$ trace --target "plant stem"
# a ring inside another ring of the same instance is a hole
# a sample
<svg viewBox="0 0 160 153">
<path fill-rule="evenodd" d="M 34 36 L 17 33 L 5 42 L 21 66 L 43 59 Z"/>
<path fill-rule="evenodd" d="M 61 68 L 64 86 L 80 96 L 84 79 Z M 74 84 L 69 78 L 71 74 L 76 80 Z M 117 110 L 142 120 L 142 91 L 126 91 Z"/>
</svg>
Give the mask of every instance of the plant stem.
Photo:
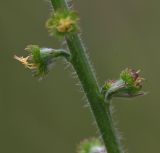
<svg viewBox="0 0 160 153">
<path fill-rule="evenodd" d="M 71 62 L 80 80 L 84 90 L 89 102 L 91 110 L 92 111 L 94 116 L 100 133 L 107 150 L 108 153 L 122 153 L 120 145 L 113 126 L 111 114 L 109 107 L 109 104 L 106 104 L 104 97 L 100 92 L 99 86 L 98 84 L 95 76 L 86 54 L 86 51 L 80 38 L 78 34 L 69 34 L 65 36 L 71 55 Z M 51 0 L 53 5 L 53 7 L 56 11 L 57 9 L 64 8 L 68 9 L 65 0 Z"/>
<path fill-rule="evenodd" d="M 71 57 L 71 55 L 67 52 L 64 50 L 56 50 L 56 54 L 54 51 L 53 49 L 53 57 L 63 57 L 68 61 L 72 60 L 70 59 Z"/>
<path fill-rule="evenodd" d="M 67 8 L 67 2 L 64 0 L 51 0 L 52 5 L 55 10 L 62 8 Z"/>
</svg>

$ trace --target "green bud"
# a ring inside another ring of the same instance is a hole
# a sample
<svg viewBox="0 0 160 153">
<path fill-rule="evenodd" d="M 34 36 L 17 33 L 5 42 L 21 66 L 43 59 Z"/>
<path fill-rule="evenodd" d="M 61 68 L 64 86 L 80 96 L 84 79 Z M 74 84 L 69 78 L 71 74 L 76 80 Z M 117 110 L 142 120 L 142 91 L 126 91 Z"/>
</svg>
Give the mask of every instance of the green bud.
<svg viewBox="0 0 160 153">
<path fill-rule="evenodd" d="M 81 142 L 78 148 L 78 153 L 107 153 L 105 149 L 104 144 L 103 146 L 101 142 L 100 141 L 100 140 L 94 138 L 92 139 L 87 140 L 87 139 Z"/>
<path fill-rule="evenodd" d="M 110 80 L 105 83 L 102 88 L 102 94 L 105 95 L 106 99 L 109 100 L 113 97 L 124 97 L 128 98 L 137 96 L 144 95 L 145 93 L 141 91 L 144 79 L 139 74 L 140 71 L 132 70 L 134 69 L 130 69 L 126 68 L 128 69 L 123 70 L 120 75 L 120 79 L 116 80 Z"/>
<path fill-rule="evenodd" d="M 142 87 L 144 79 L 145 78 L 143 78 L 139 75 L 140 71 L 140 70 L 137 71 L 133 69 L 126 68 L 126 69 L 121 72 L 120 77 L 125 83 L 128 88 L 128 91 L 131 93 L 136 93 L 140 91 Z"/>
<path fill-rule="evenodd" d="M 104 94 L 109 91 L 115 82 L 117 80 L 107 80 L 103 86 L 101 90 L 102 92 L 102 94 Z"/>
</svg>

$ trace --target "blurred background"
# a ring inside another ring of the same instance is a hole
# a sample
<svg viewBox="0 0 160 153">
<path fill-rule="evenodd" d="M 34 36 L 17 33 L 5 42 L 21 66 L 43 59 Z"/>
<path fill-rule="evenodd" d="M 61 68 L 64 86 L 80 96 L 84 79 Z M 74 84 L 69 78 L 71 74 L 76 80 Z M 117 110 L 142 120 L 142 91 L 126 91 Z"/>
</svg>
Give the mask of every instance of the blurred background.
<svg viewBox="0 0 160 153">
<path fill-rule="evenodd" d="M 72 78 L 72 69 L 65 69 L 66 65 L 63 61 L 59 61 L 46 79 L 39 82 L 36 78 L 32 77 L 30 72 L 25 70 L 23 66 L 13 59 L 14 54 L 21 56 L 26 54 L 23 50 L 28 44 L 36 44 L 42 47 L 48 47 L 59 48 L 61 43 L 54 38 L 48 36 L 48 33 L 44 26 L 51 10 L 50 4 L 44 0 L 26 0 L 28 1 L 16 0 L 12 1 L 8 0 L 0 0 L 0 102 L 0 153 L 74 153 L 80 141 L 86 138 L 91 137 L 98 136 L 96 127 L 93 123 L 93 119 L 89 109 L 84 107 L 86 103 L 83 98 L 84 94 L 80 91 L 80 87 L 74 85 L 79 81 Z M 117 127 L 122 132 L 124 148 L 130 153 L 150 153 L 159 152 L 160 136 L 160 121 L 159 84 L 160 72 L 159 68 L 160 62 L 160 18 L 160 8 L 159 10 L 160 1 L 154 0 L 120 0 L 102 0 L 82 1 L 74 0 L 74 5 L 81 18 L 82 35 L 84 40 L 94 67 L 98 77 L 99 83 L 102 84 L 108 78 L 118 78 L 120 71 L 126 67 L 130 67 L 142 70 L 142 75 L 147 79 L 143 90 L 148 92 L 147 96 L 135 98 L 130 100 L 118 99 L 114 99 L 115 115 L 115 120 L 118 122 Z"/>
</svg>

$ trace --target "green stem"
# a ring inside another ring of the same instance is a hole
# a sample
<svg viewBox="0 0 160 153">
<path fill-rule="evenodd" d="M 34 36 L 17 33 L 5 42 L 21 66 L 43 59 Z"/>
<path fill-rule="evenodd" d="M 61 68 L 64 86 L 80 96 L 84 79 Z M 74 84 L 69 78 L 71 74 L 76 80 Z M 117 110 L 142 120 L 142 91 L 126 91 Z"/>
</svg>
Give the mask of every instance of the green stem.
<svg viewBox="0 0 160 153">
<path fill-rule="evenodd" d="M 122 153 L 121 149 L 115 130 L 113 126 L 110 109 L 109 108 L 109 104 L 107 105 L 105 101 L 104 97 L 101 93 L 95 76 L 86 54 L 86 51 L 78 34 L 69 34 L 66 36 L 66 40 L 71 53 L 71 62 L 80 80 L 86 95 L 90 104 L 91 110 L 92 111 L 94 116 L 100 133 L 104 143 L 108 152 L 109 153 Z M 67 6 L 65 0 L 51 0 L 55 11 L 60 8 L 65 7 L 67 10 Z"/>
<path fill-rule="evenodd" d="M 70 53 L 69 53 L 64 50 L 63 50 L 59 49 L 61 50 L 56 50 L 56 51 L 55 53 L 53 49 L 53 57 L 63 57 L 68 61 L 72 60 L 71 59 L 71 57 Z"/>
<path fill-rule="evenodd" d="M 60 8 L 67 8 L 67 4 L 65 0 L 51 0 L 52 5 L 55 10 L 59 9 Z"/>
</svg>

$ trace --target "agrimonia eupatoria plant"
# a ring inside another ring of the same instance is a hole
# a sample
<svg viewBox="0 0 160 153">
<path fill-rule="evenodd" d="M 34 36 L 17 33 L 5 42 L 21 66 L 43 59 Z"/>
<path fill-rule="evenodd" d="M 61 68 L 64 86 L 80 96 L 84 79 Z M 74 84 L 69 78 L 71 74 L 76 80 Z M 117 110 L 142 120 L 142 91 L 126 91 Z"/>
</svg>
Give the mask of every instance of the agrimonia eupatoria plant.
<svg viewBox="0 0 160 153">
<path fill-rule="evenodd" d="M 79 145 L 78 153 L 124 153 L 122 146 L 119 140 L 119 137 L 116 131 L 114 126 L 114 122 L 112 118 L 111 105 L 111 99 L 115 97 L 120 97 L 129 98 L 144 95 L 144 92 L 141 91 L 144 79 L 138 74 L 141 72 L 133 69 L 127 68 L 120 73 L 119 79 L 115 80 L 107 80 L 101 88 L 98 83 L 90 63 L 86 54 L 86 50 L 80 38 L 79 33 L 79 29 L 78 24 L 79 18 L 76 12 L 68 7 L 66 0 L 51 0 L 52 5 L 54 10 L 51 14 L 51 16 L 46 23 L 49 32 L 52 36 L 64 38 L 67 44 L 67 49 L 63 49 L 41 48 L 36 45 L 30 45 L 25 48 L 28 53 L 27 57 L 19 57 L 15 55 L 14 58 L 20 62 L 28 69 L 32 71 L 33 75 L 40 78 L 44 78 L 48 73 L 57 59 L 63 58 L 69 62 L 73 67 L 77 74 L 87 98 L 95 120 L 97 124 L 102 141 L 96 139 L 92 139 L 86 140 Z"/>
</svg>

